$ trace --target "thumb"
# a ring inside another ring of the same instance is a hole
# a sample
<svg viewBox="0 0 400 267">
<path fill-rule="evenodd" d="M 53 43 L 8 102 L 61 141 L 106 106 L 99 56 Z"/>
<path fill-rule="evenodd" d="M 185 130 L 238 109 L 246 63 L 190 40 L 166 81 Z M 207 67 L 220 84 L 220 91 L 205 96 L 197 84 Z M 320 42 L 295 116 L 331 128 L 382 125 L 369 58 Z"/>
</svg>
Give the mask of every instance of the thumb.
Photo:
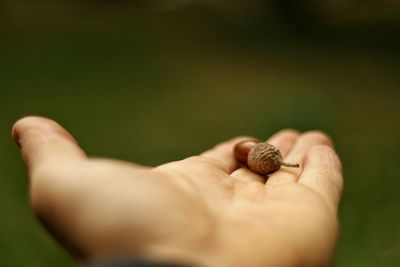
<svg viewBox="0 0 400 267">
<path fill-rule="evenodd" d="M 55 121 L 45 118 L 32 116 L 21 119 L 15 123 L 12 129 L 12 136 L 16 143 L 20 146 L 24 161 L 25 161 L 29 172 L 31 174 L 40 167 L 53 165 L 64 162 L 86 159 L 86 155 L 75 140 L 70 133 L 69 133 Z"/>
</svg>

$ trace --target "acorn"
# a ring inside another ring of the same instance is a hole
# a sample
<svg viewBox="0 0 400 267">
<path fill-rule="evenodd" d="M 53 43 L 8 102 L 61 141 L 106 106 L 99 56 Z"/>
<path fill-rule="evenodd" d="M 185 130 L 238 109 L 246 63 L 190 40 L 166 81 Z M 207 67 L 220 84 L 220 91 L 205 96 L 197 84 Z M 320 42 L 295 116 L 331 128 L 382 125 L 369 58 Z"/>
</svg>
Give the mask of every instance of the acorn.
<svg viewBox="0 0 400 267">
<path fill-rule="evenodd" d="M 253 147 L 258 143 L 261 141 L 254 139 L 248 139 L 250 140 L 245 140 L 240 142 L 235 145 L 234 150 L 234 156 L 236 160 L 243 164 L 247 164 L 247 161 L 248 155 L 252 147 Z"/>
<path fill-rule="evenodd" d="M 286 163 L 282 160 L 282 156 L 279 150 L 274 146 L 268 143 L 264 142 L 259 142 L 257 143 L 253 140 L 247 140 L 239 143 L 235 146 L 234 151 L 235 158 L 240 162 L 247 165 L 249 169 L 259 174 L 263 175 L 267 175 L 275 172 L 280 169 L 281 166 L 298 168 L 299 164 Z"/>
</svg>

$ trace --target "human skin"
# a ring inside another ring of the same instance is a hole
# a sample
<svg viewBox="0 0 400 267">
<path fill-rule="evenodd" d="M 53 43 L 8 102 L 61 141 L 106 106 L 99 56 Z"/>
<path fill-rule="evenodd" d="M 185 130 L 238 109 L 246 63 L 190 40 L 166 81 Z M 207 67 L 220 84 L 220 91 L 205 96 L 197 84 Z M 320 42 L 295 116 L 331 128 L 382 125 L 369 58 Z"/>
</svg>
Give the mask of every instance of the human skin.
<svg viewBox="0 0 400 267">
<path fill-rule="evenodd" d="M 338 233 L 337 211 L 343 184 L 341 165 L 329 137 L 318 131 L 299 133 L 293 130 L 283 130 L 269 138 L 268 142 L 278 147 L 285 161 L 300 163 L 300 168 L 282 168 L 266 179 L 237 164 L 232 151 L 235 144 L 251 137 L 238 137 L 220 144 L 202 154 L 151 168 L 117 160 L 89 158 L 70 134 L 54 121 L 39 117 L 27 117 L 17 121 L 12 130 L 13 137 L 20 146 L 30 179 L 30 197 L 33 210 L 46 227 L 77 261 L 81 262 L 122 257 L 141 257 L 158 261 L 169 261 L 202 267 L 254 267 L 331 266 Z"/>
</svg>

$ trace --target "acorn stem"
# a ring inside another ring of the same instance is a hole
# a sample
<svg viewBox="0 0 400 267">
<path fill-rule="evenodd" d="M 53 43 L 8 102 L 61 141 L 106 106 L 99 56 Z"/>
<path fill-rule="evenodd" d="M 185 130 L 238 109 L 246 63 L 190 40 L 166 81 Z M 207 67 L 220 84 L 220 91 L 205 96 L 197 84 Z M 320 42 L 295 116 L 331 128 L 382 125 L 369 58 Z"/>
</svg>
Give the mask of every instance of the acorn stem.
<svg viewBox="0 0 400 267">
<path fill-rule="evenodd" d="M 280 161 L 280 163 L 282 166 L 289 167 L 299 168 L 301 166 L 297 163 L 295 164 L 283 162 L 284 161 Z"/>
</svg>

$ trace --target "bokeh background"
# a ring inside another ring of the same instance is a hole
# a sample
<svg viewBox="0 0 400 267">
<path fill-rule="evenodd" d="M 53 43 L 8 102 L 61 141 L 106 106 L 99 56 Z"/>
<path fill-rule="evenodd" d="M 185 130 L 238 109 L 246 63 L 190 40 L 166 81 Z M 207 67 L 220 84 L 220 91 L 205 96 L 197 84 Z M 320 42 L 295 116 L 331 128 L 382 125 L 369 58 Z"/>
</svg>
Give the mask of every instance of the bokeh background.
<svg viewBox="0 0 400 267">
<path fill-rule="evenodd" d="M 248 134 L 264 139 L 280 129 L 288 127 L 301 130 L 322 129 L 331 135 L 343 160 L 345 169 L 345 190 L 340 212 L 342 230 L 335 263 L 337 267 L 400 266 L 400 178 L 398 171 L 400 142 L 399 134 L 400 96 L 400 2 L 395 0 L 331 0 L 327 1 L 307 0 L 131 0 L 32 1 L 2 0 L 0 7 L 0 265 L 37 267 L 72 266 L 69 257 L 49 236 L 35 219 L 28 205 L 27 179 L 18 151 L 10 137 L 10 129 L 14 121 L 23 116 L 33 114 L 51 117 L 67 127 L 90 155 L 117 158 L 150 165 L 154 165 L 196 154 L 223 140 L 237 135 Z"/>
</svg>

